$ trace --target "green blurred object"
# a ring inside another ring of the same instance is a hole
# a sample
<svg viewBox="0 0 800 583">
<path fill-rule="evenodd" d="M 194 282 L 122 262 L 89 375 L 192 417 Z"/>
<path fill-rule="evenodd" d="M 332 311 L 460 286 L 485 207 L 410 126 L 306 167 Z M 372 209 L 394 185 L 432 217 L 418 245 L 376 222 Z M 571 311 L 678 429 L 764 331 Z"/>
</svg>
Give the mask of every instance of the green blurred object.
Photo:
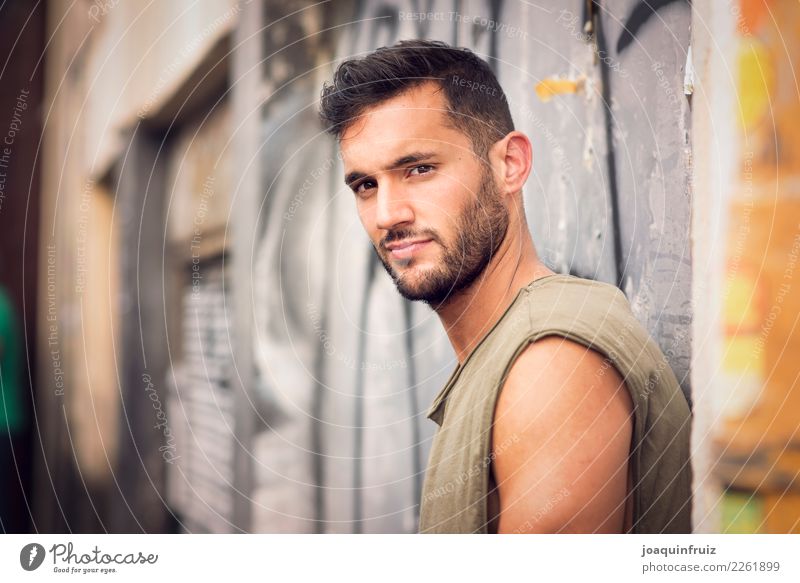
<svg viewBox="0 0 800 583">
<path fill-rule="evenodd" d="M 727 534 L 747 534 L 760 533 L 762 524 L 764 520 L 764 505 L 760 497 L 755 493 L 726 490 L 722 497 L 722 509 L 721 532 Z"/>
<path fill-rule="evenodd" d="M 14 308 L 5 290 L 0 287 L 0 433 L 4 434 L 20 432 L 23 428 L 25 423 L 25 413 L 22 406 L 20 390 L 21 358 L 21 345 Z"/>
</svg>

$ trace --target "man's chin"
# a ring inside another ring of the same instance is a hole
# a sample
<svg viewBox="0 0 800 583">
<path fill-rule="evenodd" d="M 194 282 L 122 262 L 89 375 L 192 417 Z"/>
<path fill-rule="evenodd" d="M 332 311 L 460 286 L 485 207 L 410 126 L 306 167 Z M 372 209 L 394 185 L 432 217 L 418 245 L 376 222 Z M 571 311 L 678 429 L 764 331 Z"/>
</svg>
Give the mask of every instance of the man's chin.
<svg viewBox="0 0 800 583">
<path fill-rule="evenodd" d="M 408 278 L 406 273 L 399 277 L 395 277 L 394 280 L 398 292 L 406 299 L 410 301 L 422 301 L 434 306 L 444 303 L 447 299 L 451 286 L 447 286 L 437 285 L 433 283 L 435 278 L 430 274 L 426 278 L 424 274 L 418 278 Z"/>
<path fill-rule="evenodd" d="M 397 289 L 401 296 L 410 301 L 420 301 L 431 304 L 432 303 L 437 303 L 433 295 L 426 290 L 419 287 L 408 287 L 401 284 L 397 284 Z"/>
<path fill-rule="evenodd" d="M 441 281 L 442 276 L 435 265 L 416 259 L 405 265 L 397 265 L 390 261 L 381 257 L 381 261 L 385 269 L 394 282 L 399 293 L 406 299 L 410 301 L 422 301 L 434 306 L 441 304 L 447 297 L 450 286 L 446 286 L 442 289 Z"/>
</svg>

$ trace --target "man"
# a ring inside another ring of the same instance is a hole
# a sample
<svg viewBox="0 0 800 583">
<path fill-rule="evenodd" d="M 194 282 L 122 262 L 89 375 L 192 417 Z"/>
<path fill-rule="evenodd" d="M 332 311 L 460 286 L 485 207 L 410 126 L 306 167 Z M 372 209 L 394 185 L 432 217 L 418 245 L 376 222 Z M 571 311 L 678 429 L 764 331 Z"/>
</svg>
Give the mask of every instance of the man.
<svg viewBox="0 0 800 583">
<path fill-rule="evenodd" d="M 434 439 L 421 500 L 420 532 L 551 533 L 689 532 L 691 504 L 689 450 L 690 410 L 662 353 L 633 316 L 625 296 L 615 286 L 552 272 L 538 257 L 524 216 L 522 188 L 531 170 L 531 142 L 515 129 L 505 97 L 488 64 L 469 51 L 433 41 L 406 41 L 342 63 L 322 92 L 321 117 L 328 131 L 339 140 L 347 184 L 354 193 L 359 217 L 382 263 L 405 299 L 425 301 L 439 315 L 459 362 L 428 414 L 440 426 Z"/>
</svg>

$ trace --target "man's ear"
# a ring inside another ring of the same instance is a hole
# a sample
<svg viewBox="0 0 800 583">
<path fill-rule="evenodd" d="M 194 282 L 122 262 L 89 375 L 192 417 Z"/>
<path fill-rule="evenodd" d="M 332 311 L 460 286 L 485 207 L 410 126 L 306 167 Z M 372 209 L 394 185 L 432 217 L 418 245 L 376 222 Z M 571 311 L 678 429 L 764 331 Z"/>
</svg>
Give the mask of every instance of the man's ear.
<svg viewBox="0 0 800 583">
<path fill-rule="evenodd" d="M 495 170 L 495 177 L 502 192 L 506 194 L 513 194 L 519 192 L 523 187 L 532 169 L 532 146 L 530 140 L 524 133 L 515 130 L 509 133 L 490 148 L 490 159 Z"/>
</svg>

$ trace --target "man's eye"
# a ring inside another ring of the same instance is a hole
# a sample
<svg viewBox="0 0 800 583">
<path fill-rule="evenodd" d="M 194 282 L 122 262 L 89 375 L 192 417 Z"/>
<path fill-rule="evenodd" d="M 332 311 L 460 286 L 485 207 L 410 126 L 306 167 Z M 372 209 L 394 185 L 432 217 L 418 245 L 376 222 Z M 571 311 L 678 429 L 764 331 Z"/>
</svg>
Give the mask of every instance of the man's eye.
<svg viewBox="0 0 800 583">
<path fill-rule="evenodd" d="M 375 184 L 372 180 L 366 180 L 353 187 L 353 191 L 357 194 L 363 194 L 367 189 L 374 188 Z"/>
<path fill-rule="evenodd" d="M 421 165 L 412 168 L 409 173 L 409 174 L 413 175 L 417 175 L 426 174 L 433 170 L 433 166 L 429 165 Z"/>
</svg>

